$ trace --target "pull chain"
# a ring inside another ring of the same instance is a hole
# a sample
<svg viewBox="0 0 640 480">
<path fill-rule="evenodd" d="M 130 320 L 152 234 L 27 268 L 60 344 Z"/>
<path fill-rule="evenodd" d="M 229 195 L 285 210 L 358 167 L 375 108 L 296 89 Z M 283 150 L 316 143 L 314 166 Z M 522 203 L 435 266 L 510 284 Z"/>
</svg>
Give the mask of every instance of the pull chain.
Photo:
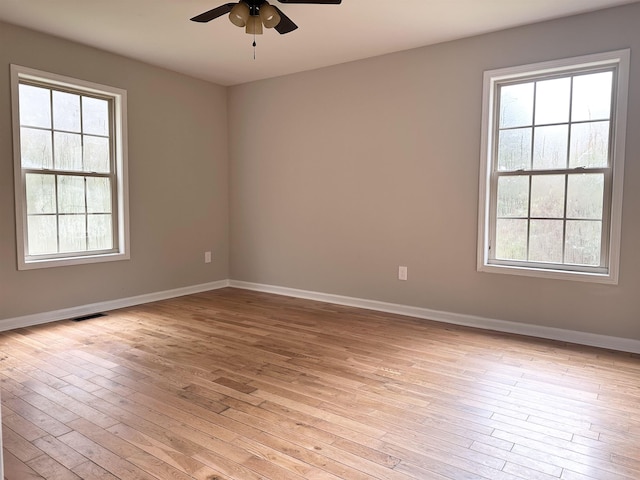
<svg viewBox="0 0 640 480">
<path fill-rule="evenodd" d="M 253 58 L 255 61 L 256 57 L 256 46 L 255 33 L 254 34 L 254 40 L 252 46 L 253 44 Z"/>
</svg>

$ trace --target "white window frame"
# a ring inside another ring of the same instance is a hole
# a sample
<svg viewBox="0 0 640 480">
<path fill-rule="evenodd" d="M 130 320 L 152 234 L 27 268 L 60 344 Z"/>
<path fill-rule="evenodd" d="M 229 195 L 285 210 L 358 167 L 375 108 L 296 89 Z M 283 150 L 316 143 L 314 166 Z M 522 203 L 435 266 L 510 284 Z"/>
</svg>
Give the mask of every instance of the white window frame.
<svg viewBox="0 0 640 480">
<path fill-rule="evenodd" d="M 477 261 L 477 271 L 547 278 L 613 284 L 618 284 L 621 234 L 624 166 L 628 88 L 630 49 L 615 51 L 492 70 L 484 72 L 483 87 L 481 153 L 479 188 Z M 612 176 L 610 194 L 605 193 L 604 222 L 608 216 L 608 226 L 603 223 L 603 229 L 608 228 L 603 237 L 608 239 L 605 250 L 605 266 L 598 271 L 578 268 L 573 269 L 567 265 L 543 267 L 522 262 L 508 262 L 492 259 L 490 250 L 492 209 L 495 209 L 495 193 L 492 189 L 492 179 L 496 154 L 497 120 L 496 106 L 498 102 L 497 95 L 499 85 L 527 78 L 540 79 L 583 70 L 615 67 L 613 90 L 613 108 L 611 120 L 610 148 Z"/>
<path fill-rule="evenodd" d="M 127 91 L 118 88 L 86 81 L 12 64 L 10 68 L 11 84 L 14 167 L 14 180 L 16 224 L 17 260 L 18 269 L 22 270 L 124 260 L 130 259 L 129 246 L 129 219 L 127 163 L 128 156 L 127 129 Z M 45 87 L 68 89 L 76 93 L 101 96 L 110 99 L 113 110 L 112 143 L 115 174 L 114 219 L 118 222 L 112 226 L 116 232 L 113 249 L 106 253 L 88 251 L 70 255 L 66 254 L 35 256 L 29 256 L 27 248 L 27 220 L 25 175 L 21 159 L 19 85 L 22 81 L 38 83 Z"/>
</svg>

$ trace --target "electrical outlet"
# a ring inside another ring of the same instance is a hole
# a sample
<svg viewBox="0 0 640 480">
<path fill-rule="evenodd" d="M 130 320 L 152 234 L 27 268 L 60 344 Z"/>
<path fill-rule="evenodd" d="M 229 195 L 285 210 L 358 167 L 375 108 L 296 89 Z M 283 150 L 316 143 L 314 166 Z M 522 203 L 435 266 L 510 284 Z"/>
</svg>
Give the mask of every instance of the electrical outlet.
<svg viewBox="0 0 640 480">
<path fill-rule="evenodd" d="M 399 266 L 398 269 L 398 279 L 401 280 L 406 281 L 408 278 L 408 268 L 405 266 Z"/>
<path fill-rule="evenodd" d="M 211 263 L 212 257 L 211 253 L 210 251 L 206 251 L 204 255 L 204 259 L 205 263 Z"/>
</svg>

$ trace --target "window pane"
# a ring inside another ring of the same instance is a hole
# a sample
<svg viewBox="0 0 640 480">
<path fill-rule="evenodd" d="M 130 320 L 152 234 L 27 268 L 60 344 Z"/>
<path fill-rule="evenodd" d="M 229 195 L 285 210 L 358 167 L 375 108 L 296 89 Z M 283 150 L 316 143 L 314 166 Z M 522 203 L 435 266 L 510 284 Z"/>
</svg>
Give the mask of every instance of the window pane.
<svg viewBox="0 0 640 480">
<path fill-rule="evenodd" d="M 88 227 L 89 231 L 88 240 L 88 250 L 105 250 L 113 248 L 113 240 L 111 215 L 88 215 Z"/>
<path fill-rule="evenodd" d="M 498 180 L 497 211 L 498 217 L 526 217 L 528 210 L 529 182 L 529 176 L 519 176 L 513 177 L 500 177 Z"/>
<path fill-rule="evenodd" d="M 109 120 L 108 103 L 107 101 L 90 97 L 82 97 L 83 131 L 86 134 L 109 136 Z"/>
<path fill-rule="evenodd" d="M 533 176 L 531 184 L 531 217 L 554 218 L 562 218 L 564 214 L 565 175 L 539 175 Z"/>
<path fill-rule="evenodd" d="M 500 128 L 506 128 L 524 126 L 532 125 L 534 83 L 526 83 L 516 85 L 504 86 L 500 88 Z"/>
<path fill-rule="evenodd" d="M 553 263 L 562 263 L 563 225 L 563 220 L 532 220 L 530 227 L 529 261 Z"/>
<path fill-rule="evenodd" d="M 612 82 L 613 76 L 612 72 L 602 72 L 600 73 L 584 75 L 574 77 L 572 108 L 572 121 L 601 120 L 610 118 L 612 95 Z"/>
<path fill-rule="evenodd" d="M 56 213 L 55 180 L 55 175 L 39 174 L 26 174 L 25 182 L 26 186 L 27 214 L 31 215 L 36 214 L 49 214 Z"/>
<path fill-rule="evenodd" d="M 85 213 L 85 202 L 84 179 L 83 177 L 70 176 L 58 176 L 58 211 L 61 213 Z"/>
<path fill-rule="evenodd" d="M 59 218 L 59 224 L 60 252 L 77 252 L 86 250 L 86 232 L 85 215 L 61 215 Z"/>
<path fill-rule="evenodd" d="M 111 188 L 110 179 L 106 178 L 98 178 L 86 177 L 87 197 L 87 211 L 90 213 L 111 213 L 111 209 L 112 205 L 111 200 Z"/>
<path fill-rule="evenodd" d="M 582 265 L 589 265 L 596 266 L 600 265 L 602 222 L 598 221 L 567 221 L 566 230 L 565 261 L 567 263 Z"/>
<path fill-rule="evenodd" d="M 84 171 L 89 172 L 107 173 L 110 172 L 109 139 L 104 137 L 86 136 L 83 137 Z"/>
<path fill-rule="evenodd" d="M 20 125 L 25 126 L 31 126 L 36 127 L 51 128 L 51 116 L 50 93 L 49 89 L 32 86 L 31 85 L 19 84 Z"/>
<path fill-rule="evenodd" d="M 73 170 L 78 171 L 82 170 L 82 158 L 81 135 L 77 134 L 54 132 L 55 169 L 64 170 Z"/>
<path fill-rule="evenodd" d="M 42 215 L 30 215 L 27 220 L 28 224 L 28 255 L 33 255 L 57 253 L 57 242 L 56 217 L 52 215 L 40 216 Z"/>
<path fill-rule="evenodd" d="M 568 130 L 568 125 L 560 125 L 556 126 L 536 127 L 534 132 L 535 138 L 534 142 L 533 165 L 533 169 L 547 169 L 566 168 L 567 164 Z"/>
<path fill-rule="evenodd" d="M 531 128 L 519 128 L 521 129 L 504 130 L 500 131 L 499 135 L 498 158 L 498 171 L 515 171 L 521 169 L 531 169 L 531 141 L 532 132 Z"/>
<path fill-rule="evenodd" d="M 53 91 L 53 125 L 55 130 L 63 130 L 76 132 L 80 132 L 80 96 L 78 95 L 57 91 Z"/>
<path fill-rule="evenodd" d="M 535 125 L 546 124 L 568 122 L 569 118 L 570 94 L 570 77 L 537 82 L 536 87 L 536 100 Z"/>
<path fill-rule="evenodd" d="M 572 125 L 571 132 L 570 167 L 607 167 L 609 156 L 609 121 L 603 122 L 590 122 Z"/>
<path fill-rule="evenodd" d="M 24 168 L 49 169 L 53 168 L 52 151 L 52 145 L 51 132 L 48 130 L 42 130 L 22 127 L 20 131 L 21 163 Z"/>
<path fill-rule="evenodd" d="M 510 260 L 526 260 L 527 250 L 527 220 L 515 219 L 498 219 L 496 225 L 496 250 L 495 255 L 497 259 Z"/>
<path fill-rule="evenodd" d="M 603 207 L 604 179 L 604 174 L 575 174 L 569 176 L 568 182 L 567 203 L 567 217 L 575 219 L 602 219 Z"/>
</svg>

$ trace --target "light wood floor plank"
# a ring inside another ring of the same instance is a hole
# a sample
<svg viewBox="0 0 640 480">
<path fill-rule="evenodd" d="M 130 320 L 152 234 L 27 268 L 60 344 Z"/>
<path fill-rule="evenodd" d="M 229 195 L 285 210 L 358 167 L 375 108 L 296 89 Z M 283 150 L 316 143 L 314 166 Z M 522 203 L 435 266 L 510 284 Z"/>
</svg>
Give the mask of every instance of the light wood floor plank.
<svg viewBox="0 0 640 480">
<path fill-rule="evenodd" d="M 79 322 L 65 321 L 0 333 L 0 384 L 3 412 L 5 479 L 196 480 L 467 480 L 637 480 L 640 476 L 640 356 L 449 325 L 337 305 L 228 288 L 110 312 L 106 316 Z"/>
</svg>

